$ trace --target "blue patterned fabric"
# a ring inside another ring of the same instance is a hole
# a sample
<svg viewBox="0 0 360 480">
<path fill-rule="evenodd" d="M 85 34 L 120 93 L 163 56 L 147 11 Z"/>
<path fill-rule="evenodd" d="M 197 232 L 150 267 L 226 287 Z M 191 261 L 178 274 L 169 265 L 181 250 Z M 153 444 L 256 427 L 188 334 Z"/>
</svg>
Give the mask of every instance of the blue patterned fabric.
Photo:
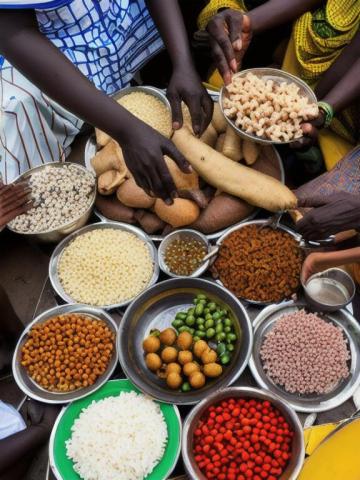
<svg viewBox="0 0 360 480">
<path fill-rule="evenodd" d="M 50 39 L 70 60 L 76 66 L 100 89 L 108 94 L 112 94 L 128 84 L 135 72 L 154 54 L 164 45 L 146 7 L 144 0 L 71 0 L 68 4 L 54 9 L 36 10 L 37 17 L 40 31 Z M 0 60 L 0 68 L 6 68 L 9 64 Z"/>
</svg>

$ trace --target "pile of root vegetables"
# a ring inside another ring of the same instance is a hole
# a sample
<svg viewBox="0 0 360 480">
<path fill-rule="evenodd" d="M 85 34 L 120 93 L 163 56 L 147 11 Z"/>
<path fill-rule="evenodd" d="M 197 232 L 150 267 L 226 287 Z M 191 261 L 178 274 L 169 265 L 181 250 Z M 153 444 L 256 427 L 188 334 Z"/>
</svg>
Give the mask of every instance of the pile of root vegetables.
<svg viewBox="0 0 360 480">
<path fill-rule="evenodd" d="M 147 234 L 165 234 L 176 228 L 185 227 L 193 228 L 207 234 L 226 228 L 248 217 L 257 206 L 273 212 L 296 207 L 296 198 L 288 188 L 281 183 L 281 174 L 277 157 L 273 147 L 259 145 L 239 138 L 231 127 L 227 125 L 218 105 L 215 103 L 212 121 L 201 137 L 197 138 L 192 132 L 190 115 L 186 108 L 183 108 L 184 118 L 184 127 L 172 134 L 172 141 L 192 166 L 193 171 L 189 174 L 183 173 L 172 159 L 165 156 L 164 158 L 178 191 L 179 197 L 174 199 L 173 205 L 167 205 L 162 199 L 152 197 L 137 185 L 125 163 L 120 145 L 102 132 L 96 131 L 98 153 L 90 160 L 98 178 L 98 193 L 96 208 L 108 219 L 139 225 Z"/>
</svg>

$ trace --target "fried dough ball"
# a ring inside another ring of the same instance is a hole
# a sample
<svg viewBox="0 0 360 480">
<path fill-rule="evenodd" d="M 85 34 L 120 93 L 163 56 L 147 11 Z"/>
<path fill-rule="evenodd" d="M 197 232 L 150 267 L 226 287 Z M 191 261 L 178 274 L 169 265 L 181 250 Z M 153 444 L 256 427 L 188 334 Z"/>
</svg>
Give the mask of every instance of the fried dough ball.
<svg viewBox="0 0 360 480">
<path fill-rule="evenodd" d="M 182 382 L 182 378 L 179 373 L 173 372 L 167 376 L 167 384 L 170 388 L 174 389 L 178 389 L 181 386 Z"/>
<path fill-rule="evenodd" d="M 204 365 L 207 364 L 216 362 L 217 358 L 217 355 L 215 351 L 209 348 L 202 353 L 201 358 L 202 361 Z"/>
<path fill-rule="evenodd" d="M 165 345 L 169 346 L 173 345 L 175 341 L 177 336 L 175 330 L 171 328 L 168 328 L 163 331 L 160 334 L 159 338 L 161 343 Z"/>
<path fill-rule="evenodd" d="M 203 340 L 197 340 L 199 341 L 195 342 L 193 350 L 194 354 L 199 358 L 201 358 L 201 356 L 205 350 L 206 351 L 209 348 L 207 343 Z"/>
<path fill-rule="evenodd" d="M 183 350 L 185 351 L 180 351 L 178 355 L 178 361 L 181 365 L 185 365 L 187 363 L 192 362 L 193 358 L 192 352 L 187 350 Z"/>
<path fill-rule="evenodd" d="M 159 356 L 155 353 L 148 353 L 145 358 L 145 361 L 148 368 L 152 371 L 156 371 L 160 369 L 162 365 L 162 362 Z"/>
<path fill-rule="evenodd" d="M 193 340 L 193 339 L 192 335 L 188 332 L 184 331 L 186 332 L 181 332 L 178 337 L 176 343 L 178 347 L 182 350 L 187 350 L 191 347 Z"/>
<path fill-rule="evenodd" d="M 149 335 L 143 342 L 143 348 L 146 353 L 154 353 L 158 351 L 160 347 L 160 341 L 158 337 L 153 336 Z"/>
<path fill-rule="evenodd" d="M 200 368 L 198 364 L 194 362 L 187 362 L 183 367 L 183 371 L 184 375 L 189 376 L 193 375 L 191 374 L 197 371 L 200 371 Z"/>
<path fill-rule="evenodd" d="M 175 362 L 178 356 L 178 352 L 177 351 L 174 347 L 168 346 L 169 347 L 165 347 L 161 354 L 161 357 L 164 362 L 167 363 Z"/>
<path fill-rule="evenodd" d="M 221 375 L 223 370 L 221 366 L 217 363 L 208 363 L 204 365 L 203 371 L 206 377 L 215 378 Z"/>
<path fill-rule="evenodd" d="M 189 381 L 190 385 L 194 388 L 197 389 L 202 388 L 205 384 L 206 380 L 204 374 L 198 371 L 199 372 L 195 372 L 190 376 Z"/>
<path fill-rule="evenodd" d="M 180 374 L 181 372 L 181 366 L 177 363 L 172 362 L 167 365 L 166 372 L 168 376 L 171 373 L 176 373 Z"/>
</svg>

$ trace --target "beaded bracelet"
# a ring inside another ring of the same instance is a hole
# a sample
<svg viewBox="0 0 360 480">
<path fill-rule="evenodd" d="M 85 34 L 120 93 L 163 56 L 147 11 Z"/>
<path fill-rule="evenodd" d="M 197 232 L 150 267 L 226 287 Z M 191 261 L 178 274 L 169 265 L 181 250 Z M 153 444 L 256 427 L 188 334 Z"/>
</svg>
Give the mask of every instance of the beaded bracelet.
<svg viewBox="0 0 360 480">
<path fill-rule="evenodd" d="M 324 128 L 328 128 L 331 123 L 334 116 L 334 111 L 331 105 L 326 102 L 322 101 L 321 101 L 319 102 L 318 103 L 318 107 L 323 111 L 325 115 Z"/>
</svg>

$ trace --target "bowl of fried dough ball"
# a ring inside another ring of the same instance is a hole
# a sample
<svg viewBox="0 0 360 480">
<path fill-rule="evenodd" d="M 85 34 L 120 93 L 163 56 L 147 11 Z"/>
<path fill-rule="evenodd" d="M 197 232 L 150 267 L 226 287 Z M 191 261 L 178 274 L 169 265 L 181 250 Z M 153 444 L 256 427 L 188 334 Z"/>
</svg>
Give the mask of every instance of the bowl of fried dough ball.
<svg viewBox="0 0 360 480">
<path fill-rule="evenodd" d="M 102 310 L 78 304 L 73 304 L 53 308 L 40 315 L 26 327 L 17 344 L 13 359 L 13 375 L 20 389 L 30 397 L 48 403 L 67 403 L 84 397 L 100 388 L 111 376 L 115 368 L 117 360 L 116 345 L 117 326 L 111 316 Z"/>
</svg>

